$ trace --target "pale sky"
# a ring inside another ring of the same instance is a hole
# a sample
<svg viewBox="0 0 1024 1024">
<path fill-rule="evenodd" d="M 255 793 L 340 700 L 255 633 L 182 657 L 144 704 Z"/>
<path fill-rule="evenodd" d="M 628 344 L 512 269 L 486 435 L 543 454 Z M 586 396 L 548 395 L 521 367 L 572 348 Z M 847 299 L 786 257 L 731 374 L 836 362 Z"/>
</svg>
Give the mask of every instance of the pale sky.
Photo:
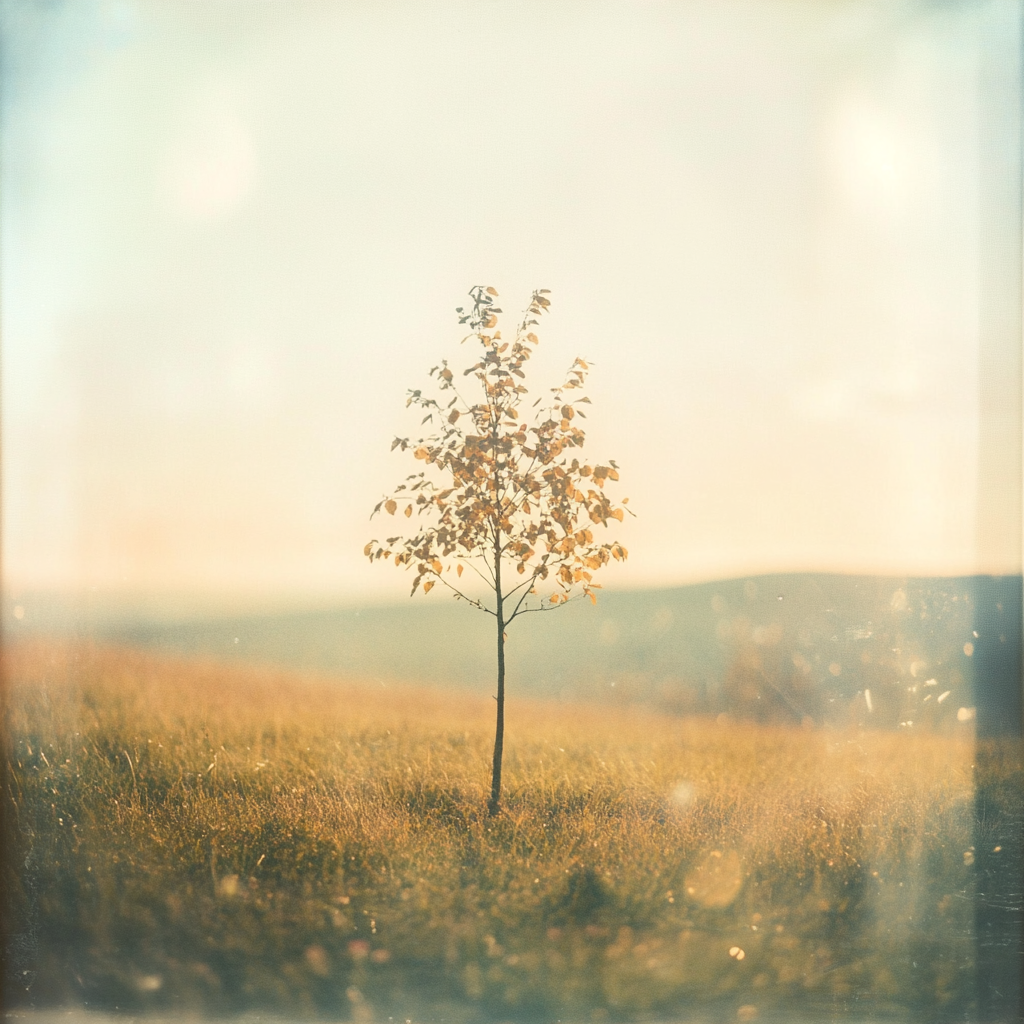
<svg viewBox="0 0 1024 1024">
<path fill-rule="evenodd" d="M 374 503 L 416 465 L 389 449 L 393 436 L 413 432 L 403 398 L 442 357 L 465 360 L 454 310 L 475 283 L 495 286 L 508 313 L 519 314 L 536 286 L 552 290 L 530 390 L 549 387 L 578 354 L 591 362 L 588 453 L 617 460 L 636 518 L 609 535 L 631 549 L 629 562 L 604 572 L 606 587 L 666 585 L 759 572 L 810 570 L 923 574 L 1020 571 L 1020 8 L 1015 2 L 961 3 L 484 3 L 32 2 L 5 2 L 2 147 L 3 569 L 7 588 L 296 599 L 404 599 L 407 574 L 362 558 Z"/>
</svg>

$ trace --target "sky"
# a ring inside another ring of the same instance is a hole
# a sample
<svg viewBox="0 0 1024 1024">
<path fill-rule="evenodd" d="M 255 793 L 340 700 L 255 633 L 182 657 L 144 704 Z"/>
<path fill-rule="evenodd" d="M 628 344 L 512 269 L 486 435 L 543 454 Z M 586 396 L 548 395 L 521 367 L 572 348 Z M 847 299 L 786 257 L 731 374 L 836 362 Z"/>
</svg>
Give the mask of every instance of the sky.
<svg viewBox="0 0 1024 1024">
<path fill-rule="evenodd" d="M 527 385 L 542 392 L 579 354 L 591 364 L 587 453 L 617 460 L 635 518 L 608 535 L 630 548 L 629 562 L 605 570 L 605 587 L 665 586 L 762 572 L 817 571 L 929 575 L 1020 571 L 1020 8 L 1013 2 L 660 3 L 268 3 L 8 0 L 4 5 L 0 275 L 2 332 L 3 578 L 9 594 L 45 590 L 244 601 L 403 600 L 411 583 L 402 571 L 363 559 L 373 505 L 415 466 L 389 443 L 416 430 L 404 400 L 441 358 L 465 362 L 455 311 L 472 285 L 494 285 L 511 320 L 543 286 L 553 301 Z"/>
</svg>

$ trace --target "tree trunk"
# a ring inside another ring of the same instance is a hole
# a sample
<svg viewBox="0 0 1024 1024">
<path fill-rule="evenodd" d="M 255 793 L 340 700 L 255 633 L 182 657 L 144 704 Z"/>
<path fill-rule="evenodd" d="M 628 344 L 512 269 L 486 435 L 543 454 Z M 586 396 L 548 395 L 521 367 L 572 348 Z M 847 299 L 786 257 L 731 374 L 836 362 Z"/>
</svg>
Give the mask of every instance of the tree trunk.
<svg viewBox="0 0 1024 1024">
<path fill-rule="evenodd" d="M 504 689 L 505 675 L 504 652 L 504 624 L 499 613 L 497 643 L 498 671 L 496 731 L 492 765 L 492 776 L 491 793 L 487 809 L 492 816 L 498 813 L 500 805 L 504 722 Z"/>
<path fill-rule="evenodd" d="M 500 537 L 496 540 L 495 569 L 495 588 L 497 603 L 497 708 L 495 741 L 493 754 L 491 794 L 488 803 L 488 811 L 491 816 L 498 814 L 500 805 L 504 722 L 504 685 L 505 681 L 504 636 L 504 626 L 500 571 Z"/>
</svg>

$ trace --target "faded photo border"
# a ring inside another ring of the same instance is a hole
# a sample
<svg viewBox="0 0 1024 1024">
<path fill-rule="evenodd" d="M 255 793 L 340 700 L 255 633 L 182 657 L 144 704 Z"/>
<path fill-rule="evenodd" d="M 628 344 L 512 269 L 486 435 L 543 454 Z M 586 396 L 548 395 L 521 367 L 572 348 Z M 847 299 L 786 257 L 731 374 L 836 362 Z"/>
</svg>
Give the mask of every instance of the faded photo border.
<svg viewBox="0 0 1024 1024">
<path fill-rule="evenodd" d="M 583 337 L 596 354 L 593 446 L 616 452 L 645 494 L 609 598 L 638 591 L 815 571 L 898 579 L 968 578 L 974 621 L 964 685 L 974 734 L 973 894 L 973 995 L 965 1011 L 978 1024 L 1017 1021 L 1024 1005 L 1024 842 L 1019 795 L 1006 791 L 1024 744 L 1021 563 L 1024 538 L 1024 21 L 1019 3 L 844 2 L 814 12 L 785 4 L 635 5 L 295 4 L 7 0 L 0 11 L 4 64 L 0 146 L 0 357 L 2 361 L 2 606 L 4 746 L 15 743 L 17 650 L 112 644 L 231 663 L 239 637 L 199 642 L 200 624 L 323 608 L 387 608 L 406 598 L 409 581 L 361 558 L 370 507 L 398 475 L 385 457 L 405 395 L 453 336 L 450 310 L 479 275 L 494 275 L 509 310 L 544 283 L 570 311 L 550 329 L 563 355 Z M 46 1023 L 83 1007 L 26 995 L 16 970 L 34 971 L 32 929 L 4 924 L 4 1013 Z M 9 748 L 4 754 L 4 835 L 25 834 L 17 793 L 23 765 Z M 691 1018 L 755 1020 L 754 1003 L 721 1003 Z M 327 953 L 314 944 L 300 965 L 315 986 L 328 984 Z M 138 1014 L 174 1017 L 158 1000 L 160 984 L 136 991 Z M 368 1020 L 370 1011 L 355 985 L 336 1015 Z M 944 59 L 957 68 L 938 99 L 923 94 Z M 814 129 L 815 167 L 800 167 L 796 139 Z M 20 885 L 28 875 L 4 848 L 4 877 Z M 835 1004 L 825 1019 L 863 1024 L 857 1010 Z M 360 971 L 388 964 L 349 944 Z M 349 626 L 385 657 L 365 618 Z M 584 870 L 566 898 L 587 900 Z M 965 200 L 956 213 L 935 212 L 947 196 Z M 799 109 L 769 107 L 772 97 L 799 98 Z M 413 630 L 390 641 L 399 660 Z M 209 855 L 217 899 L 227 891 Z M 315 1000 L 295 1015 L 325 1014 Z"/>
</svg>

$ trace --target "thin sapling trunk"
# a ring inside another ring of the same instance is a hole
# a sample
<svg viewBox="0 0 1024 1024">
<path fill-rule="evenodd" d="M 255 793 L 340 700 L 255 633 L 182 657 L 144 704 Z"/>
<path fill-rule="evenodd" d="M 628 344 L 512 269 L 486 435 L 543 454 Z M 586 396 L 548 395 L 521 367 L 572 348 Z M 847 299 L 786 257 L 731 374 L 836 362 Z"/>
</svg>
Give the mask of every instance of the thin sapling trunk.
<svg viewBox="0 0 1024 1024">
<path fill-rule="evenodd" d="M 396 437 L 391 448 L 409 449 L 428 469 L 411 475 L 373 510 L 418 521 L 411 535 L 400 534 L 367 544 L 363 552 L 371 561 L 383 559 L 417 569 L 411 593 L 422 587 L 424 594 L 440 583 L 476 609 L 495 616 L 497 648 L 497 711 L 489 810 L 492 816 L 500 811 L 504 730 L 506 631 L 520 614 L 553 610 L 580 592 L 596 603 L 593 572 L 628 555 L 621 543 L 596 543 L 591 527 L 622 520 L 626 509 L 614 505 L 605 490 L 606 483 L 618 480 L 617 464 L 589 465 L 572 456 L 583 446 L 585 435 L 581 425 L 589 399 L 581 393 L 589 367 L 581 358 L 574 361 L 561 385 L 550 389 L 550 402 L 538 411 L 543 399 L 526 406 L 525 367 L 539 338 L 531 331 L 550 304 L 544 289 L 536 291 L 514 337 L 505 342 L 498 330 L 494 288 L 472 288 L 473 309 L 458 312 L 478 344 L 476 361 L 460 375 L 476 382 L 475 393 L 467 392 L 445 361 L 431 370 L 439 397 L 427 397 L 419 389 L 408 392 L 407 406 L 418 405 L 438 432 L 419 441 Z M 486 598 L 465 589 L 461 578 L 466 567 L 475 570 L 488 589 Z M 503 581 L 503 564 L 517 575 Z"/>
</svg>

